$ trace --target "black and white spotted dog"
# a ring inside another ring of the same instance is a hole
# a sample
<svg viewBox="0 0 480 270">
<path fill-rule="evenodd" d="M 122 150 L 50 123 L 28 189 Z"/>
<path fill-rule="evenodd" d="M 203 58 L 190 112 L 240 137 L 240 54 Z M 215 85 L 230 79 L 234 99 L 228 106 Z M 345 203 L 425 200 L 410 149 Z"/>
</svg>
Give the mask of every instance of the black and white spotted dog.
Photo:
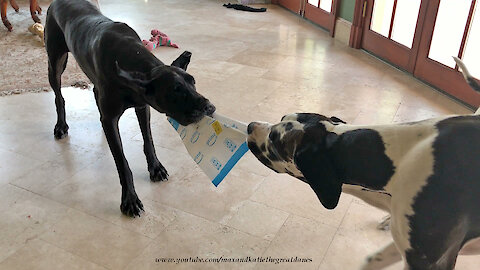
<svg viewBox="0 0 480 270">
<path fill-rule="evenodd" d="M 287 173 L 309 184 L 325 208 L 332 209 L 336 207 L 342 191 L 356 196 L 375 206 L 391 213 L 391 232 L 395 241 L 370 257 L 362 269 L 380 269 L 404 259 L 405 269 L 416 270 L 436 269 L 441 270 L 454 269 L 457 256 L 461 254 L 469 255 L 480 254 L 480 115 L 448 116 L 411 123 L 369 126 L 349 125 L 337 118 L 308 113 L 285 115 L 279 124 L 272 125 L 267 123 L 253 122 L 248 125 L 248 145 L 253 154 L 265 165 L 279 173 Z M 475 82 L 464 66 L 460 66 L 469 82 Z"/>
</svg>

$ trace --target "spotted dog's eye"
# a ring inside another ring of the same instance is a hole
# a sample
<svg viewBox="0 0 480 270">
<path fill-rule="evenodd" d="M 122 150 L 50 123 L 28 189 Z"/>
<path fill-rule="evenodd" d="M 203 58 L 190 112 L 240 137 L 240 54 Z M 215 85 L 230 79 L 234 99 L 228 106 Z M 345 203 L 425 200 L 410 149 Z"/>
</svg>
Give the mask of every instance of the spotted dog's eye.
<svg viewBox="0 0 480 270">
<path fill-rule="evenodd" d="M 276 132 L 272 131 L 271 133 L 270 131 L 269 138 L 272 142 L 273 142 L 277 140 L 278 140 L 279 136 L 280 135 Z"/>
<path fill-rule="evenodd" d="M 290 122 L 288 122 L 288 123 L 284 125 L 284 127 L 285 131 L 289 131 L 293 128 L 293 124 Z"/>
</svg>

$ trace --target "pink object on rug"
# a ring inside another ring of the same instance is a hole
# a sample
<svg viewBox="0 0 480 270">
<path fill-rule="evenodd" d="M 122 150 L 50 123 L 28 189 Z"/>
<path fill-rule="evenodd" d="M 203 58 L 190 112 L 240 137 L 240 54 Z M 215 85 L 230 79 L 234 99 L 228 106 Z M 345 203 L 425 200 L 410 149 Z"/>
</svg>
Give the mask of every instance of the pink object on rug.
<svg viewBox="0 0 480 270">
<path fill-rule="evenodd" d="M 146 48 L 151 51 L 157 47 L 162 46 L 164 46 L 178 48 L 178 45 L 172 42 L 170 38 L 164 33 L 154 28 L 151 32 L 152 36 L 149 41 L 145 40 L 142 41 Z"/>
</svg>

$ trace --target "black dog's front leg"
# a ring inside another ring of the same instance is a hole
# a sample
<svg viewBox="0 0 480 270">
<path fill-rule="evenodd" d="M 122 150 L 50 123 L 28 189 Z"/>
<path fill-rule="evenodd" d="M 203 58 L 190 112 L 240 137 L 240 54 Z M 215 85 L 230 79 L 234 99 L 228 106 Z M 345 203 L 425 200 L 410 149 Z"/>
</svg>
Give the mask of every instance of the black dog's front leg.
<svg viewBox="0 0 480 270">
<path fill-rule="evenodd" d="M 124 154 L 120 136 L 118 126 L 118 122 L 120 115 L 113 117 L 106 116 L 102 114 L 101 119 L 102 125 L 111 151 L 115 161 L 122 188 L 122 195 L 120 208 L 123 214 L 133 217 L 140 216 L 140 211 L 143 210 L 143 205 L 136 194 L 133 182 L 133 176 Z"/>
<path fill-rule="evenodd" d="M 135 109 L 144 141 L 144 151 L 147 161 L 151 181 L 155 182 L 165 180 L 167 180 L 168 176 L 167 170 L 163 166 L 157 158 L 155 150 L 151 133 L 150 122 L 150 107 L 148 105 L 141 107 L 136 107 Z"/>
</svg>

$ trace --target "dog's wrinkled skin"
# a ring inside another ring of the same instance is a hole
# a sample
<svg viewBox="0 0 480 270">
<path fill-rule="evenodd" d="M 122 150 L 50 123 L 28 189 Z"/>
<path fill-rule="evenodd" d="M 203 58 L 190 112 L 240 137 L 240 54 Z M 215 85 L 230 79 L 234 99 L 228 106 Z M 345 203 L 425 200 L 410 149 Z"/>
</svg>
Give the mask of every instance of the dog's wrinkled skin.
<svg viewBox="0 0 480 270">
<path fill-rule="evenodd" d="M 315 141 L 315 136 L 322 136 L 319 134 L 309 134 L 305 137 L 306 131 L 311 131 L 319 121 L 326 121 L 334 125 L 346 122 L 336 117 L 326 117 L 322 115 L 312 114 L 291 114 L 283 117 L 281 122 L 275 125 L 271 125 L 267 123 L 253 122 L 248 126 L 249 137 L 248 138 L 248 145 L 253 154 L 265 165 L 278 173 L 286 173 L 303 181 L 310 184 L 306 179 L 295 160 L 301 153 L 304 159 L 315 158 L 304 155 L 309 152 L 302 147 L 302 141 Z M 383 192 L 377 192 L 361 187 L 353 185 L 343 185 L 342 191 L 358 197 L 372 205 L 385 211 L 389 212 L 390 195 Z M 325 206 L 330 209 L 335 206 Z"/>
<path fill-rule="evenodd" d="M 61 83 L 61 75 L 66 67 L 68 52 L 72 53 L 79 65 L 94 85 L 94 93 L 105 135 L 114 158 L 122 187 L 121 212 L 129 216 L 139 216 L 143 206 L 135 191 L 132 174 L 124 154 L 118 127 L 119 118 L 127 108 L 135 107 L 137 116 L 144 141 L 144 149 L 151 181 L 167 180 L 168 173 L 157 158 L 152 139 L 150 127 L 150 107 L 175 119 L 184 126 L 199 121 L 203 116 L 212 114 L 216 109 L 210 102 L 196 91 L 194 78 L 185 71 L 190 60 L 191 53 L 185 52 L 169 66 L 164 64 L 145 48 L 136 32 L 124 23 L 114 22 L 102 15 L 94 5 L 84 0 L 55 0 L 48 9 L 45 28 L 45 41 L 49 62 L 48 68 L 50 84 L 54 91 L 58 119 L 54 129 L 55 138 L 62 139 L 68 134 L 68 126 L 66 122 L 64 102 L 60 89 Z"/>
<path fill-rule="evenodd" d="M 253 122 L 248 125 L 248 145 L 253 154 L 264 164 L 279 173 L 287 173 L 309 184 L 325 208 L 332 209 L 336 207 L 342 191 L 356 196 L 392 214 L 390 227 L 394 242 L 370 257 L 362 269 L 381 269 L 403 259 L 406 269 L 430 269 L 447 270 L 454 269 L 458 254 L 480 254 L 480 214 L 478 210 L 480 203 L 480 140 L 480 116 L 470 115 L 446 117 L 411 123 L 371 126 L 357 126 L 344 124 L 341 120 L 316 114 L 294 114 L 283 117 L 281 122 L 275 125 Z"/>
</svg>

